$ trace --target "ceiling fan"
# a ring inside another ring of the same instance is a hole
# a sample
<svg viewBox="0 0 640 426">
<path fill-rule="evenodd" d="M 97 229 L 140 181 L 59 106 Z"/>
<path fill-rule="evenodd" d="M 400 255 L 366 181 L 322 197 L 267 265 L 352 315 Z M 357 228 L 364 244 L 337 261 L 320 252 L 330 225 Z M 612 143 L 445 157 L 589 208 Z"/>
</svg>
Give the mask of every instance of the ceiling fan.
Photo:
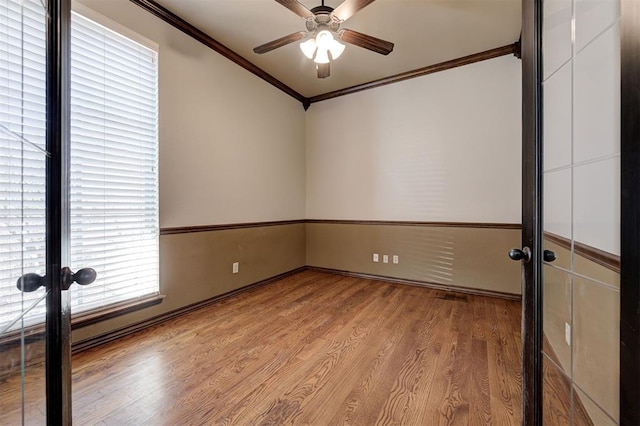
<svg viewBox="0 0 640 426">
<path fill-rule="evenodd" d="M 346 0 L 334 9 L 324 5 L 324 0 L 320 6 L 315 7 L 310 10 L 297 0 L 275 0 L 280 4 L 305 19 L 307 31 L 296 32 L 256 47 L 252 50 L 258 54 L 262 54 L 305 38 L 306 40 L 300 44 L 301 50 L 309 59 L 313 59 L 316 64 L 318 78 L 327 78 L 330 74 L 330 60 L 335 60 L 341 55 L 345 48 L 338 40 L 364 48 L 383 55 L 387 55 L 393 50 L 394 44 L 384 40 L 348 29 L 341 29 L 340 25 L 360 10 L 376 0 Z"/>
</svg>

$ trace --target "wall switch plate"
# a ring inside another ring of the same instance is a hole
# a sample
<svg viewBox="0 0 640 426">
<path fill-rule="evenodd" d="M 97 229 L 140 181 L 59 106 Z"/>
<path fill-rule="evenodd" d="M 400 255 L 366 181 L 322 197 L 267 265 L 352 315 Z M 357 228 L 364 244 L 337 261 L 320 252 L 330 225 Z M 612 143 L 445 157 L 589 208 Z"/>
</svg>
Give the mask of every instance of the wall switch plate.
<svg viewBox="0 0 640 426">
<path fill-rule="evenodd" d="M 232 270 L 233 274 L 235 274 L 239 272 L 239 262 L 234 262 L 232 266 Z"/>
<path fill-rule="evenodd" d="M 389 261 L 389 256 L 385 254 L 383 256 L 383 263 L 388 263 Z"/>
<path fill-rule="evenodd" d="M 397 255 L 393 255 L 392 260 L 393 264 L 398 264 L 399 262 L 399 256 Z"/>
<path fill-rule="evenodd" d="M 379 257 L 378 253 L 373 253 L 373 262 L 377 263 L 378 261 L 379 263 Z"/>
<path fill-rule="evenodd" d="M 567 323 L 565 323 L 565 340 L 567 344 L 567 345 L 571 346 L 571 326 Z"/>
</svg>

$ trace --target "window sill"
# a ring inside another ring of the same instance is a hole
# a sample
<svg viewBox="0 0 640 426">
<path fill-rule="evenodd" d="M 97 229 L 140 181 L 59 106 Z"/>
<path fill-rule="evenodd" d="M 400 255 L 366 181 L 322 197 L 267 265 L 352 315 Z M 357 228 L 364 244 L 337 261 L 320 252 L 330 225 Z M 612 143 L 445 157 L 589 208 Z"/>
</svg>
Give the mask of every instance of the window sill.
<svg viewBox="0 0 640 426">
<path fill-rule="evenodd" d="M 110 319 L 138 311 L 162 303 L 165 297 L 163 294 L 153 294 L 155 295 L 146 296 L 113 304 L 107 306 L 76 314 L 72 314 L 71 325 L 72 330 L 85 327 L 91 325 Z"/>
<path fill-rule="evenodd" d="M 134 312 L 162 303 L 165 297 L 163 294 L 153 294 L 155 295 L 145 296 L 134 299 L 116 303 L 103 307 L 83 312 L 76 314 L 72 314 L 71 323 L 71 329 L 73 330 L 81 328 Z M 25 344 L 44 339 L 45 325 L 41 323 L 20 329 L 11 331 L 0 336 L 0 348 L 6 346 L 13 346 L 20 343 L 24 331 Z"/>
</svg>

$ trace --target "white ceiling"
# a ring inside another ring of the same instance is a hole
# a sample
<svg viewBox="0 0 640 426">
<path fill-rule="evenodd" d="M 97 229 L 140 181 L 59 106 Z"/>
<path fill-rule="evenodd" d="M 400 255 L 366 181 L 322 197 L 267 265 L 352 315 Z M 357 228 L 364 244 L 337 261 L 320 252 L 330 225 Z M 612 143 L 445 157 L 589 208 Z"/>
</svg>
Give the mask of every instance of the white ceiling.
<svg viewBox="0 0 640 426">
<path fill-rule="evenodd" d="M 302 55 L 297 42 L 261 55 L 255 54 L 252 48 L 290 33 L 306 30 L 304 20 L 273 0 L 155 0 L 160 4 L 306 97 L 317 95 L 510 44 L 518 40 L 521 29 L 521 0 L 376 0 L 340 26 L 396 43 L 394 51 L 385 56 L 348 44 L 342 56 L 331 63 L 331 77 L 324 79 L 317 79 L 314 63 Z M 301 0 L 308 9 L 320 5 L 320 0 Z M 325 4 L 334 8 L 341 4 L 341 0 L 326 0 Z"/>
</svg>

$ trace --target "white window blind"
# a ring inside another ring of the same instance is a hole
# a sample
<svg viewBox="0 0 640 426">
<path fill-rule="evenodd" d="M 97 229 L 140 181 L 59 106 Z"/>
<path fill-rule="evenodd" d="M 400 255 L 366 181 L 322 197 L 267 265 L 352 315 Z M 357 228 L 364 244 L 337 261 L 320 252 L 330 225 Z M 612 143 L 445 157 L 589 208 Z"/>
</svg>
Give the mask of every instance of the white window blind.
<svg viewBox="0 0 640 426">
<path fill-rule="evenodd" d="M 77 312 L 148 294 L 157 293 L 159 284 L 158 237 L 157 124 L 157 52 L 142 45 L 74 12 L 72 17 L 71 74 L 71 268 L 75 270 L 85 267 L 94 268 L 98 274 L 96 282 L 88 286 L 77 286 L 72 295 L 72 312 Z"/>
<path fill-rule="evenodd" d="M 159 292 L 158 240 L 157 119 L 157 52 L 74 12 L 72 19 L 71 68 L 71 157 L 70 209 L 71 213 L 70 266 L 73 270 L 92 266 L 98 273 L 97 281 L 89 286 L 72 286 L 72 312 L 79 312 Z M 45 115 L 45 30 L 44 14 L 40 0 L 0 0 L 0 330 L 6 327 L 29 303 L 42 295 L 44 291 L 22 294 L 16 288 L 16 278 L 27 272 L 44 273 L 45 231 L 44 227 Z M 26 315 L 25 324 L 43 321 L 44 304 L 40 304 Z"/>
<path fill-rule="evenodd" d="M 46 59 L 45 12 L 40 1 L 0 0 L 0 332 L 7 327 L 25 310 L 44 295 L 44 288 L 32 293 L 21 293 L 16 287 L 17 279 L 25 273 L 30 272 L 45 274 L 45 190 L 46 100 Z M 42 301 L 30 312 L 26 320 L 32 322 L 43 321 L 45 309 Z"/>
</svg>

